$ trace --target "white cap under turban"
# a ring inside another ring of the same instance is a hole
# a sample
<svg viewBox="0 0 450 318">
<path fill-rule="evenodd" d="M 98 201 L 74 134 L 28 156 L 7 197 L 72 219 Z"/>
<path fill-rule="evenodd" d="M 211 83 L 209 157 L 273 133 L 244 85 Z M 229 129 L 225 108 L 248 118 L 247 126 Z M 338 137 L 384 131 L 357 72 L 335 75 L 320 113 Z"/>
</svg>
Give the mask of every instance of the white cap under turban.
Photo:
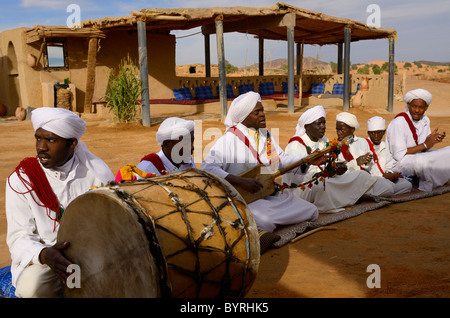
<svg viewBox="0 0 450 318">
<path fill-rule="evenodd" d="M 258 102 L 261 102 L 261 98 L 259 93 L 251 91 L 241 95 L 234 99 L 230 106 L 224 123 L 228 129 L 229 128 L 232 127 L 245 120 L 255 107 Z"/>
<path fill-rule="evenodd" d="M 385 123 L 385 119 L 379 116 L 375 116 L 371 118 L 370 118 L 367 123 L 367 131 L 374 131 L 385 130 L 386 128 Z"/>
<path fill-rule="evenodd" d="M 86 122 L 77 115 L 71 111 L 63 108 L 47 107 L 43 107 L 32 110 L 31 119 L 34 130 L 41 128 L 65 139 L 75 138 L 79 141 L 73 154 L 78 157 L 79 162 L 85 166 L 104 184 L 114 180 L 114 176 L 105 162 L 90 152 L 87 148 L 86 144 L 80 141 L 80 139 L 86 131 Z"/>
<path fill-rule="evenodd" d="M 306 132 L 304 126 L 313 122 L 321 118 L 326 118 L 326 114 L 325 110 L 322 105 L 318 105 L 314 107 L 310 109 L 309 109 L 302 114 L 298 120 L 297 126 L 296 127 L 296 131 L 295 135 L 300 137 L 301 136 Z"/>
<path fill-rule="evenodd" d="M 76 138 L 78 141 L 86 131 L 86 122 L 74 113 L 71 111 L 63 108 L 47 107 L 41 107 L 32 111 L 31 119 L 33 127 L 35 131 L 40 128 L 53 133 L 65 139 Z"/>
<path fill-rule="evenodd" d="M 432 94 L 428 91 L 424 89 L 414 89 L 416 90 L 412 90 L 406 93 L 404 97 L 404 101 L 408 104 L 414 100 L 415 99 L 421 99 L 425 101 L 428 107 L 430 104 L 432 100 Z"/>
<path fill-rule="evenodd" d="M 336 115 L 336 121 L 344 122 L 346 124 L 351 127 L 355 128 L 355 130 L 358 130 L 359 126 L 359 124 L 355 115 L 352 114 L 347 112 L 342 112 Z"/>
<path fill-rule="evenodd" d="M 167 140 L 175 140 L 183 136 L 189 135 L 190 133 L 194 131 L 195 126 L 194 121 L 190 120 L 186 120 L 181 118 L 175 117 L 169 117 L 162 122 L 156 134 L 156 140 L 161 147 L 163 142 Z"/>
</svg>

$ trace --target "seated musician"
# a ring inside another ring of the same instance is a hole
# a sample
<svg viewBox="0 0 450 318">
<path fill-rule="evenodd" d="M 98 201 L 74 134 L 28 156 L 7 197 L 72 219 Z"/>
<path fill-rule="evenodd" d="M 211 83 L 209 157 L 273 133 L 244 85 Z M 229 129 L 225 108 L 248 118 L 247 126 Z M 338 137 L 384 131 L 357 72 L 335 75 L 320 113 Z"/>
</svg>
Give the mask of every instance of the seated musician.
<svg viewBox="0 0 450 318">
<path fill-rule="evenodd" d="M 312 203 L 318 207 L 319 213 L 328 213 L 341 211 L 347 206 L 355 204 L 360 197 L 373 186 L 376 180 L 367 173 L 361 170 L 356 170 L 351 172 L 345 173 L 347 169 L 345 165 L 337 165 L 333 167 L 331 162 L 322 166 L 311 165 L 304 175 L 289 173 L 283 174 L 283 181 L 295 195 Z M 288 155 L 307 155 L 312 153 L 313 151 L 325 149 L 329 144 L 328 138 L 324 136 L 326 129 L 326 113 L 323 107 L 319 105 L 304 112 L 299 118 L 295 134 L 290 140 L 285 150 Z"/>
<path fill-rule="evenodd" d="M 298 161 L 305 156 L 290 156 L 284 153 L 266 128 L 266 121 L 260 95 L 255 92 L 248 92 L 235 98 L 229 108 L 225 123 L 227 129 L 225 134 L 216 141 L 201 165 L 201 169 L 210 171 L 226 180 L 231 184 L 251 193 L 258 192 L 264 185 L 256 179 L 237 176 L 259 164 L 264 165 L 270 172 L 282 167 Z M 294 224 L 308 220 L 315 221 L 318 216 L 318 211 L 316 206 L 285 191 L 276 193 L 247 204 L 254 218 L 261 235 L 273 232 L 278 225 Z M 297 172 L 301 174 L 301 168 L 296 168 Z M 323 157 L 316 160 L 321 162 Z"/>
<path fill-rule="evenodd" d="M 142 158 L 137 166 L 127 165 L 120 169 L 116 176 L 116 182 L 125 181 L 139 180 L 145 177 L 164 175 L 168 172 L 173 172 L 196 167 L 192 155 L 194 148 L 194 121 L 184 119 L 176 117 L 171 117 L 164 120 L 161 124 L 156 134 L 156 140 L 162 149 L 156 153 L 150 153 Z"/>
<path fill-rule="evenodd" d="M 445 147 L 435 150 L 435 146 L 442 142 L 446 135 L 445 131 L 440 133 L 437 128 L 431 131 L 430 124 L 430 119 L 425 114 L 432 100 L 431 93 L 423 89 L 416 89 L 406 93 L 404 99 L 407 104 L 405 108 L 405 112 L 399 114 L 392 120 L 388 126 L 386 134 L 386 143 L 395 161 L 395 168 L 403 174 L 409 177 L 417 177 L 419 181 L 418 189 L 422 191 L 431 191 L 437 187 L 444 185 L 450 180 L 450 169 L 449 165 L 450 147 Z"/>
<path fill-rule="evenodd" d="M 382 139 L 386 130 L 385 119 L 379 116 L 374 116 L 369 119 L 367 123 L 368 138 L 366 140 L 373 155 L 373 160 L 367 164 L 366 171 L 378 178 L 383 178 L 384 183 L 391 186 L 394 195 L 406 193 L 410 192 L 412 188 L 412 183 L 405 179 L 400 172 L 394 170 L 394 165 L 395 163 L 389 150 L 386 146 L 386 143 Z"/>
<path fill-rule="evenodd" d="M 56 243 L 61 218 L 64 210 L 73 199 L 94 187 L 114 181 L 114 176 L 109 168 L 102 160 L 91 153 L 83 142 L 79 141 L 86 129 L 86 122 L 67 109 L 44 107 L 32 110 L 31 119 L 35 133 L 37 157 L 24 158 L 7 180 L 6 185 L 5 204 L 7 220 L 7 241 L 11 254 L 12 263 L 11 267 L 12 283 L 16 289 L 16 297 L 58 297 L 62 285 L 70 274 L 66 272 L 67 266 L 71 264 L 61 253 L 71 242 Z"/>
<path fill-rule="evenodd" d="M 360 127 L 356 116 L 347 112 L 342 112 L 336 115 L 336 130 L 339 141 L 348 136 L 353 135 L 353 141 L 347 148 L 343 149 L 339 155 L 338 160 L 346 162 L 348 168 L 347 172 L 363 170 L 364 171 L 368 170 L 368 165 L 373 161 L 373 154 L 370 149 L 366 139 L 355 136 L 354 132 Z M 376 182 L 371 189 L 366 192 L 366 194 L 377 197 L 379 196 L 386 197 L 391 197 L 394 193 L 393 189 L 386 178 L 376 178 Z"/>
</svg>

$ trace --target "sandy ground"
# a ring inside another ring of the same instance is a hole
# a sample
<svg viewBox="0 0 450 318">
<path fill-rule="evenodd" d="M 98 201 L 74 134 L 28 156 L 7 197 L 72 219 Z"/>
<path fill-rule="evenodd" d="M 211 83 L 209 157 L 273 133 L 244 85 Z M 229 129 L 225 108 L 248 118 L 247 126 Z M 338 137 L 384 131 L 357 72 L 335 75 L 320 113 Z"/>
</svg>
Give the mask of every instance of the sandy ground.
<svg viewBox="0 0 450 318">
<path fill-rule="evenodd" d="M 281 248 L 273 249 L 262 255 L 258 275 L 247 297 L 256 298 L 331 298 L 349 297 L 354 298 L 402 298 L 407 297 L 446 298 L 450 296 L 450 211 L 450 193 L 439 196 L 390 206 L 363 214 L 354 218 L 333 224 L 336 230 L 323 230 Z M 121 125 L 102 120 L 87 119 L 87 132 L 82 139 L 95 154 L 104 159 L 114 173 L 125 164 L 136 164 L 143 155 L 159 150 L 154 136 L 158 126 L 145 127 L 135 124 Z M 2 162 L 0 169 L 0 179 L 5 180 L 22 158 L 35 155 L 33 131 L 30 121 L 0 121 L 0 150 Z M 433 92 L 433 101 L 427 114 L 431 117 L 432 126 L 450 132 L 450 84 L 414 80 L 408 82 L 408 89 L 425 88 Z M 303 110 L 288 115 L 286 106 L 276 109 L 266 108 L 268 129 L 279 128 L 279 143 L 283 148 L 295 130 L 296 121 Z M 208 148 L 212 140 L 205 137 L 208 128 L 216 128 L 216 132 L 225 129 L 216 115 L 204 113 L 188 118 L 201 120 L 203 140 L 196 138 L 197 155 Z M 10 257 L 6 242 L 6 218 L 4 208 L 4 197 L 5 183 L 0 181 L 0 267 L 10 265 Z M 404 103 L 395 101 L 393 114 L 381 109 L 349 109 L 358 116 L 361 127 L 357 134 L 365 136 L 367 119 L 375 115 L 382 115 L 389 122 L 395 114 L 403 110 Z M 327 108 L 327 136 L 331 139 L 335 137 L 335 116 L 342 108 Z M 379 266 L 380 288 L 368 288 L 367 281 L 373 272 L 367 268 L 371 263 Z M 450 145 L 450 138 L 448 137 L 438 148 Z"/>
</svg>

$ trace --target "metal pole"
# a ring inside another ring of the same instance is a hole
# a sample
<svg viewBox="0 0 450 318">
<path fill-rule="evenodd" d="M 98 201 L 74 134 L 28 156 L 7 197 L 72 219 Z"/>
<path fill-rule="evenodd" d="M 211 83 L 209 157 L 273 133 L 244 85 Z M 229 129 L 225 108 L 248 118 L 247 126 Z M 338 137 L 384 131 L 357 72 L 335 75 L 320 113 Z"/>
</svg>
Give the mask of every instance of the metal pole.
<svg viewBox="0 0 450 318">
<path fill-rule="evenodd" d="M 388 111 L 392 113 L 393 111 L 393 98 L 394 78 L 395 73 L 394 54 L 394 38 L 390 37 L 392 38 L 389 38 L 389 68 L 388 89 Z"/>
<path fill-rule="evenodd" d="M 148 71 L 147 47 L 146 28 L 146 22 L 141 20 L 137 20 L 138 40 L 139 55 L 140 75 L 141 85 L 142 93 L 141 91 L 142 107 L 142 118 L 143 126 L 150 127 L 150 113 L 149 94 Z"/>
<path fill-rule="evenodd" d="M 227 105 L 226 84 L 226 80 L 225 59 L 224 46 L 223 23 L 223 16 L 218 16 L 215 21 L 218 60 L 219 76 L 219 93 L 221 109 L 221 121 L 224 122 L 227 114 Z"/>
<path fill-rule="evenodd" d="M 293 113 L 294 111 L 294 87 L 295 82 L 294 75 L 294 26 L 287 26 L 288 51 L 288 113 Z"/>
<path fill-rule="evenodd" d="M 349 108 L 349 101 L 350 89 L 349 85 L 350 67 L 350 51 L 351 33 L 351 29 L 347 27 L 345 28 L 344 29 L 344 44 L 345 48 L 344 57 L 344 89 L 343 96 L 343 110 L 348 112 Z"/>
<path fill-rule="evenodd" d="M 206 77 L 211 77 L 210 56 L 210 36 L 209 34 L 205 34 L 204 36 L 204 40 L 205 58 L 205 73 Z"/>
</svg>

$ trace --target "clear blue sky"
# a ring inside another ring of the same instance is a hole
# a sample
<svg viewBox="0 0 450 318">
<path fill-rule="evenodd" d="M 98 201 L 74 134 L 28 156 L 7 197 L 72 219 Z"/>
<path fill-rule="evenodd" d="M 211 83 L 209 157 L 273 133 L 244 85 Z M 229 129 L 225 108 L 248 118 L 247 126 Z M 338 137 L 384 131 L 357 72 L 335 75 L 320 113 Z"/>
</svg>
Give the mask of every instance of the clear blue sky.
<svg viewBox="0 0 450 318">
<path fill-rule="evenodd" d="M 292 0 L 283 2 L 299 7 L 338 17 L 347 18 L 365 23 L 373 11 L 367 12 L 369 4 L 376 4 L 380 9 L 380 27 L 385 28 L 396 29 L 398 33 L 398 42 L 395 47 L 395 61 L 408 61 L 427 60 L 441 62 L 450 62 L 450 1 L 446 0 L 367 0 Z M 132 10 L 136 11 L 145 8 L 195 8 L 219 6 L 227 7 L 234 6 L 264 7 L 273 5 L 277 1 L 261 0 L 230 0 L 226 1 L 214 0 L 160 0 L 156 1 L 140 0 L 0 0 L 0 31 L 24 26 L 29 27 L 36 25 L 66 25 L 67 18 L 71 13 L 66 10 L 68 5 L 72 3 L 79 5 L 81 12 L 81 20 L 128 15 Z M 225 58 L 233 65 L 241 66 L 255 64 L 258 60 L 258 42 L 250 35 L 231 33 L 225 35 Z M 199 28 L 185 31 L 173 31 L 177 38 L 177 64 L 204 63 L 203 36 L 199 34 L 188 37 L 184 36 L 199 32 Z M 353 43 L 351 49 L 351 63 L 362 63 L 377 60 L 388 60 L 388 39 L 370 40 Z M 310 56 L 328 62 L 337 60 L 337 46 L 309 46 L 305 47 L 305 56 Z M 287 44 L 283 41 L 265 41 L 265 61 L 287 57 Z M 215 37 L 211 37 L 211 51 L 212 63 L 217 63 L 215 44 Z"/>
</svg>

